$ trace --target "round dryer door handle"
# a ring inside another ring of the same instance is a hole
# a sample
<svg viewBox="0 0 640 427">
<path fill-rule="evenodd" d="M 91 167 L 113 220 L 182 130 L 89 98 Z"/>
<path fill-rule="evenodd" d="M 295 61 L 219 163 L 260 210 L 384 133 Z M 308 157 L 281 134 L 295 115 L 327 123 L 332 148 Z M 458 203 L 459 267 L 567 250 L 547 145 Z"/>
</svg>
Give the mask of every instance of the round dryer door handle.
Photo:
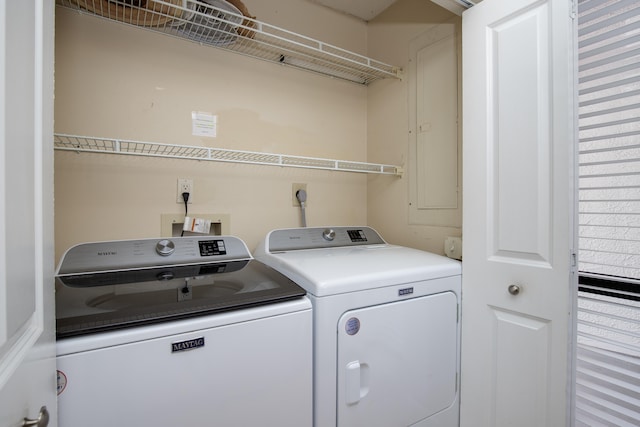
<svg viewBox="0 0 640 427">
<path fill-rule="evenodd" d="M 512 284 L 508 286 L 508 292 L 512 295 L 516 296 L 517 295 L 521 292 L 521 287 L 520 285 Z"/>
</svg>

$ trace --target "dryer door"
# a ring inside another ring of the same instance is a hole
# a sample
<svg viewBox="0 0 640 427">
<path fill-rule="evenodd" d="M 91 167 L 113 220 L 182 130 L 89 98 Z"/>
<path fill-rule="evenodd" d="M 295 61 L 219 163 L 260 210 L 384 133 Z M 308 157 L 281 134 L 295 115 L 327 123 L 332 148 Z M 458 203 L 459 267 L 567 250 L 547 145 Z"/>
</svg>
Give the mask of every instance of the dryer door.
<svg viewBox="0 0 640 427">
<path fill-rule="evenodd" d="M 458 331 L 457 299 L 453 291 L 349 311 L 341 317 L 338 324 L 338 371 L 337 375 L 338 401 L 338 426 L 410 426 L 457 403 Z M 454 416 L 457 422 L 457 406 Z"/>
</svg>

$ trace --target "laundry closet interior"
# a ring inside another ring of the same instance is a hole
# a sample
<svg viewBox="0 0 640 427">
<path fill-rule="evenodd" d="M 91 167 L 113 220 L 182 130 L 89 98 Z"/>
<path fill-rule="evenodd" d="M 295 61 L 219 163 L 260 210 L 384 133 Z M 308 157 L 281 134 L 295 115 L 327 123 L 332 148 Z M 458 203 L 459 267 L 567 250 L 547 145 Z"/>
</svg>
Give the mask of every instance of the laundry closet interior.
<svg viewBox="0 0 640 427">
<path fill-rule="evenodd" d="M 257 21 L 291 32 L 290 39 L 303 36 L 391 66 L 392 73 L 365 84 L 258 59 L 162 33 L 146 27 L 125 24 L 66 7 L 56 7 L 55 74 L 55 130 L 57 147 L 61 135 L 265 153 L 393 166 L 389 174 L 317 169 L 86 152 L 55 149 L 55 227 L 56 263 L 68 247 L 81 242 L 171 236 L 171 223 L 184 216 L 184 204 L 176 201 L 178 179 L 191 179 L 193 186 L 188 213 L 212 220 L 216 233 L 240 236 L 252 251 L 269 229 L 300 226 L 300 210 L 293 191 L 296 185 L 304 185 L 307 193 L 306 218 L 309 226 L 364 224 L 373 227 L 389 242 L 442 254 L 446 237 L 461 235 L 460 140 L 458 123 L 460 18 L 428 0 L 399 0 L 367 21 L 307 0 L 277 0 L 265 2 L 247 0 L 243 3 Z M 215 137 L 194 135 L 192 114 L 204 113 L 217 119 Z M 416 60 L 422 65 L 423 78 L 432 85 L 421 86 L 423 95 L 416 101 Z M 441 146 L 429 148 L 420 140 L 430 135 L 447 136 Z M 426 174 L 431 187 L 415 188 L 414 182 Z M 446 130 L 438 129 L 438 123 L 446 123 Z"/>
</svg>

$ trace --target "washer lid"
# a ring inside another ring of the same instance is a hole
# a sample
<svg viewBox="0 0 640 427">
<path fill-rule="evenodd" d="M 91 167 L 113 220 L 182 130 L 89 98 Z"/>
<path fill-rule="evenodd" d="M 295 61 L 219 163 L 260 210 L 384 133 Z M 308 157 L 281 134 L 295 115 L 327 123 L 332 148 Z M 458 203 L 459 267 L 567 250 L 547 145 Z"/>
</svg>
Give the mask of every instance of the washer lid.
<svg viewBox="0 0 640 427">
<path fill-rule="evenodd" d="M 273 269 L 255 260 L 246 260 L 186 266 L 173 266 L 127 271 L 83 274 L 56 278 L 56 322 L 58 338 L 88 334 L 205 315 L 291 300 L 305 295 L 305 291 L 292 281 Z"/>
<path fill-rule="evenodd" d="M 253 259 L 241 240 L 227 236 L 175 238 L 171 241 L 154 239 L 91 243 L 76 246 L 66 253 L 56 276 L 56 305 L 57 337 L 62 338 L 205 315 L 295 299 L 306 293 L 302 288 L 277 271 Z"/>
<path fill-rule="evenodd" d="M 358 291 L 446 277 L 461 275 L 461 262 L 420 250 L 383 243 L 369 244 L 349 244 L 345 246 L 333 246 L 308 249 L 296 249 L 281 251 L 268 249 L 277 247 L 269 244 L 269 237 L 274 233 L 280 235 L 286 231 L 278 230 L 270 233 L 254 252 L 255 258 L 283 273 L 315 296 L 324 296 Z M 296 230 L 292 235 L 300 235 Z M 355 227 L 350 229 L 367 229 Z"/>
</svg>

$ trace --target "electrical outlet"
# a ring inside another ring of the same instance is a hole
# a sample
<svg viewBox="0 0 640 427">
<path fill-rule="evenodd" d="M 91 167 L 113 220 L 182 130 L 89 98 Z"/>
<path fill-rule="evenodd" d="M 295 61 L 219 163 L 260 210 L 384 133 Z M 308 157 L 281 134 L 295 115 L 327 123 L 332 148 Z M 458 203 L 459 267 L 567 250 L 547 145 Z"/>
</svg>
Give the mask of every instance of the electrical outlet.
<svg viewBox="0 0 640 427">
<path fill-rule="evenodd" d="M 462 260 L 462 237 L 446 237 L 445 240 L 444 247 L 445 255 L 451 258 L 455 259 Z"/>
<path fill-rule="evenodd" d="M 306 190 L 307 184 L 305 183 L 293 183 L 292 186 L 292 205 L 293 207 L 297 207 L 301 206 L 296 196 L 297 191 L 301 190 L 308 191 Z M 308 206 L 308 202 L 306 200 L 304 205 Z"/>
<path fill-rule="evenodd" d="M 177 300 L 178 302 L 182 301 L 191 300 L 193 296 L 192 293 L 192 286 L 185 282 L 184 286 L 180 287 L 178 287 L 177 292 Z"/>
<path fill-rule="evenodd" d="M 193 199 L 194 195 L 193 190 L 193 180 L 189 179 L 177 178 L 177 191 L 176 202 L 183 204 L 184 200 L 181 193 L 188 192 L 189 194 L 188 204 L 193 203 Z"/>
</svg>

